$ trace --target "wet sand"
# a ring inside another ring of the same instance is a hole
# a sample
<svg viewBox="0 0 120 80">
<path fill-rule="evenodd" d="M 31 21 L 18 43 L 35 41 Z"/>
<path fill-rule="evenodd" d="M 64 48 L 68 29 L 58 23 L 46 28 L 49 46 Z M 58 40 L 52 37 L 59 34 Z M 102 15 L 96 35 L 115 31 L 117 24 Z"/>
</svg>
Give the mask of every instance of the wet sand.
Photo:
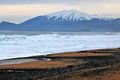
<svg viewBox="0 0 120 80">
<path fill-rule="evenodd" d="M 27 62 L 38 61 L 37 59 L 11 59 L 13 60 L 10 59 L 8 60 L 0 60 L 0 66 L 3 65 L 18 64 L 25 63 Z"/>
</svg>

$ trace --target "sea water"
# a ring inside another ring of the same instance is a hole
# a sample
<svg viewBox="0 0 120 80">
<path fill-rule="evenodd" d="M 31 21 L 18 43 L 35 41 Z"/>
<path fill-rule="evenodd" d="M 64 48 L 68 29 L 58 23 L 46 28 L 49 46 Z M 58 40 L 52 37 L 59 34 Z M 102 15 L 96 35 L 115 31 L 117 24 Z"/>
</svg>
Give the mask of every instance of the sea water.
<svg viewBox="0 0 120 80">
<path fill-rule="evenodd" d="M 11 32 L 5 31 L 7 32 L 0 32 L 0 60 L 5 59 L 13 58 L 24 57 L 40 55 L 44 55 L 54 53 L 64 52 L 73 51 L 78 51 L 87 50 L 96 49 L 111 48 L 115 48 L 120 47 L 120 33 L 89 33 L 71 32 Z"/>
</svg>

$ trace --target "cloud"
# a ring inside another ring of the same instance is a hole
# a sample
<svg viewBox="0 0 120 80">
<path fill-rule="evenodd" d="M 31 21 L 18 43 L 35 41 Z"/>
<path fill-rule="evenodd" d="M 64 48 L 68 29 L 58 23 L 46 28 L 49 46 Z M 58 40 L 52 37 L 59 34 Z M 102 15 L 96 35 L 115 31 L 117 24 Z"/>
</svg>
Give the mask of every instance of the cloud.
<svg viewBox="0 0 120 80">
<path fill-rule="evenodd" d="M 91 4 L 89 5 L 94 4 L 108 3 L 120 3 L 120 0 L 0 0 L 0 4 L 3 4 L 1 5 L 6 4 L 75 4 L 73 5 L 78 4 L 83 4 L 81 3 L 86 4 Z"/>
<path fill-rule="evenodd" d="M 43 4 L 39 5 L 37 4 L 27 5 L 23 4 L 25 5 L 0 5 L 0 12 L 1 10 L 0 15 L 13 16 L 21 15 L 26 16 L 26 15 L 29 16 L 33 16 L 38 15 L 45 14 L 53 12 L 62 10 L 67 9 L 65 10 L 70 9 L 75 9 L 75 6 L 68 5 L 64 5 L 63 3 L 63 5 L 51 4 Z"/>
<path fill-rule="evenodd" d="M 66 10 L 70 9 L 74 9 L 77 7 L 74 6 L 62 4 L 63 5 L 53 4 L 40 4 L 42 5 L 36 4 L 30 4 L 32 5 L 28 4 L 27 5 L 25 4 L 19 5 L 15 4 L 17 5 L 0 5 L 0 12 L 1 10 L 0 15 L 0 21 L 6 20 L 5 21 L 18 23 L 22 22 L 27 19 L 41 15 L 49 14 L 50 13 L 63 10 L 66 9 Z"/>
<path fill-rule="evenodd" d="M 26 20 L 26 19 L 40 15 L 47 14 L 53 12 L 64 10 L 68 10 L 73 9 L 78 10 L 82 12 L 96 14 L 109 14 L 116 17 L 120 17 L 120 0 L 0 0 L 0 19 L 1 19 L 0 21 L 5 20 L 6 20 L 10 22 L 12 21 L 19 22 Z"/>
<path fill-rule="evenodd" d="M 54 3 L 62 4 L 60 3 L 70 4 L 74 4 L 80 1 L 81 0 L 0 0 L 0 4 L 52 4 L 50 3 L 54 4 L 52 3 L 56 4 Z"/>
</svg>

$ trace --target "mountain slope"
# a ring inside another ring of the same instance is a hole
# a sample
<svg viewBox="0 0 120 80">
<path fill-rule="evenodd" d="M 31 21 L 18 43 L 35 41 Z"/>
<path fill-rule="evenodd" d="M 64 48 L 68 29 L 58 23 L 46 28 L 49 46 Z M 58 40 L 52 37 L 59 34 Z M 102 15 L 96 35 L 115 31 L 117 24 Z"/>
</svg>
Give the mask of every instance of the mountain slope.
<svg viewBox="0 0 120 80">
<path fill-rule="evenodd" d="M 3 22 L 0 23 L 0 30 L 5 30 L 9 31 L 10 29 L 10 31 L 15 29 L 17 25 L 16 24 L 3 21 Z"/>
<path fill-rule="evenodd" d="M 105 19 L 113 19 L 111 17 L 107 16 L 101 16 L 92 14 L 88 14 L 81 12 L 80 12 L 76 10 L 70 10 L 66 11 L 68 10 L 63 10 L 63 11 L 52 13 L 45 16 L 48 16 L 50 18 L 55 17 L 57 19 L 61 17 L 62 19 L 69 20 L 89 20 L 94 18 Z"/>
<path fill-rule="evenodd" d="M 119 18 L 115 19 L 107 16 L 108 17 L 96 15 L 83 13 L 75 10 L 65 11 L 66 10 L 58 12 L 57 12 L 45 15 L 42 16 L 42 15 L 31 19 L 26 21 L 22 23 L 17 25 L 8 25 L 7 24 L 9 23 L 5 23 L 6 25 L 8 26 L 6 26 L 5 30 L 11 30 L 22 31 L 79 31 L 96 32 L 113 32 L 120 31 L 120 20 Z M 1 24 L 4 24 L 2 23 L 0 24 L 0 30 L 4 30 L 5 29 L 1 28 L 5 26 L 2 25 Z M 8 27 L 10 28 L 7 28 Z"/>
</svg>

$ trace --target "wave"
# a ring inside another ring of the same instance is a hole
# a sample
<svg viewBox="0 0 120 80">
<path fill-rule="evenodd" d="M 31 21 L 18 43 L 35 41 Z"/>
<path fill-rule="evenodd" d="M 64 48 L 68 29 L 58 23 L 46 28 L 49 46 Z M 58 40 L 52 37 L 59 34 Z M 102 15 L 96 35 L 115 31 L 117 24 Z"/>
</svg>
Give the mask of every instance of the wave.
<svg viewBox="0 0 120 80">
<path fill-rule="evenodd" d="M 44 55 L 54 53 L 64 52 L 73 51 L 78 51 L 94 49 L 109 48 L 113 48 L 120 47 L 120 35 L 67 35 L 51 34 L 42 34 L 38 35 L 30 35 L 32 36 L 24 35 L 0 35 L 0 59 L 6 59 L 19 57 L 23 57 L 39 55 Z"/>
</svg>

